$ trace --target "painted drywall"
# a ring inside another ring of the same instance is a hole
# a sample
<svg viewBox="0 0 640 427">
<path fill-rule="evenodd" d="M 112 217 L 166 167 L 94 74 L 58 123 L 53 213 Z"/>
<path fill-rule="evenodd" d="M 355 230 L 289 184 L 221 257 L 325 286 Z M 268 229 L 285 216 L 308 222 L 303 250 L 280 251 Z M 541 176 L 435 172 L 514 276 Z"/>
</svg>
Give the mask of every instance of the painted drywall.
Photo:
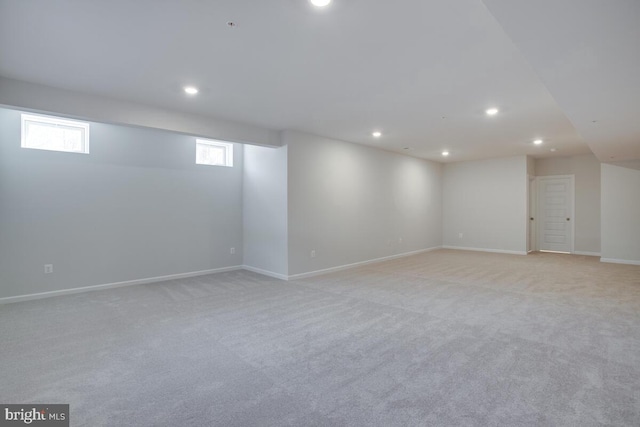
<svg viewBox="0 0 640 427">
<path fill-rule="evenodd" d="M 602 163 L 601 168 L 602 196 L 602 248 L 601 255 L 603 260 L 640 264 L 640 170 Z"/>
<path fill-rule="evenodd" d="M 519 253 L 526 253 L 527 245 L 527 215 L 528 197 L 527 160 L 525 156 L 502 158 L 477 161 L 450 163 L 445 165 L 443 181 L 443 213 L 444 245 L 450 247 Z"/>
<path fill-rule="evenodd" d="M 612 162 L 608 162 L 606 163 L 614 165 L 618 166 L 640 170 L 640 159 L 636 159 L 634 160 L 628 160 Z"/>
<path fill-rule="evenodd" d="M 575 227 L 574 249 L 576 253 L 599 255 L 601 251 L 601 188 L 600 161 L 592 154 L 578 156 L 537 159 L 535 168 L 537 176 L 565 175 L 575 175 L 575 211 L 574 215 Z"/>
<path fill-rule="evenodd" d="M 242 264 L 242 148 L 234 146 L 234 168 L 195 165 L 195 138 L 155 130 L 91 123 L 90 155 L 20 148 L 20 112 L 0 108 L 0 298 L 206 270 Z M 44 275 L 44 264 L 54 264 L 54 273 Z M 236 247 L 235 255 L 230 254 L 230 247 Z"/>
<path fill-rule="evenodd" d="M 244 145 L 243 213 L 244 264 L 249 268 L 279 277 L 288 275 L 287 207 L 287 147 L 272 148 Z"/>
<path fill-rule="evenodd" d="M 191 136 L 198 136 L 235 142 L 273 146 L 280 146 L 281 142 L 277 131 L 241 123 L 145 105 L 94 95 L 25 82 L 0 76 L 0 105 L 44 113 L 53 112 L 67 116 L 106 123 L 119 124 L 166 130 Z M 180 94 L 179 100 L 186 102 L 195 101 Z M 185 104 L 182 108 L 189 108 Z"/>
<path fill-rule="evenodd" d="M 289 276 L 327 269 L 439 246 L 441 245 L 442 196 L 441 178 L 442 168 L 440 164 L 359 145 L 296 132 L 283 132 L 283 141 L 288 147 Z M 315 257 L 311 258 L 311 251 L 315 251 Z"/>
<path fill-rule="evenodd" d="M 535 176 L 536 174 L 536 159 L 530 156 L 527 156 L 527 174 L 530 176 Z"/>
</svg>

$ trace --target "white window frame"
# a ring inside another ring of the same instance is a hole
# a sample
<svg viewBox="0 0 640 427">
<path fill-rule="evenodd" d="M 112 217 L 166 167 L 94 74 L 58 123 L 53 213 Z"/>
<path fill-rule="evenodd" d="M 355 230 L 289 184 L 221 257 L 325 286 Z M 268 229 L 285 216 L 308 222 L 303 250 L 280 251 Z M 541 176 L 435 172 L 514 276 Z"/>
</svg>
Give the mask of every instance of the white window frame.
<svg viewBox="0 0 640 427">
<path fill-rule="evenodd" d="M 196 138 L 196 164 L 201 165 L 210 166 L 214 166 L 233 167 L 233 143 L 226 142 L 217 140 L 212 140 Z M 224 163 L 218 164 L 203 162 L 199 161 L 197 149 L 199 145 L 204 145 L 222 148 L 225 150 Z"/>
<path fill-rule="evenodd" d="M 84 122 L 51 116 L 37 115 L 23 113 L 21 116 L 21 147 L 23 148 L 62 152 L 84 154 L 89 154 L 89 143 L 90 125 L 88 122 Z M 42 147 L 30 145 L 28 143 L 27 134 L 29 123 L 34 123 L 47 126 L 58 127 L 58 126 L 63 127 L 79 129 L 83 132 L 83 147 L 85 149 L 81 151 Z"/>
</svg>

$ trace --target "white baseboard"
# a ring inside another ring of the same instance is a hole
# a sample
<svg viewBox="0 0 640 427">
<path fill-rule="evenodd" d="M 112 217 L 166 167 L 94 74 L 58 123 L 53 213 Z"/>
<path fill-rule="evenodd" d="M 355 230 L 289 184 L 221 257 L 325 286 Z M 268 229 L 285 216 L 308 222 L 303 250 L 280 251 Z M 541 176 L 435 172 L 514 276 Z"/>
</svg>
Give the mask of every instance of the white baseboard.
<svg viewBox="0 0 640 427">
<path fill-rule="evenodd" d="M 484 248 L 462 247 L 445 245 L 441 248 L 446 249 L 462 250 L 473 251 L 485 252 L 496 253 L 506 254 L 523 255 L 527 255 L 527 251 L 514 251 L 508 250 L 492 249 Z"/>
<path fill-rule="evenodd" d="M 211 274 L 238 270 L 243 269 L 241 265 L 221 268 L 169 275 L 125 281 L 113 283 L 74 288 L 39 293 L 0 298 L 0 304 L 4 304 L 52 297 L 80 293 L 128 286 L 158 282 L 206 275 Z"/>
<path fill-rule="evenodd" d="M 600 261 L 606 263 L 624 264 L 631 265 L 640 265 L 640 261 L 636 260 L 612 259 L 614 258 L 600 258 Z"/>
<path fill-rule="evenodd" d="M 598 252 L 594 252 L 580 251 L 574 251 L 573 254 L 576 255 L 592 256 L 596 257 L 600 257 L 602 255 Z"/>
<path fill-rule="evenodd" d="M 442 248 L 440 246 L 413 251 L 364 261 L 329 268 L 303 273 L 296 274 L 288 276 L 288 280 L 293 280 L 307 278 L 344 270 L 356 267 L 388 260 L 396 259 L 440 249 Z"/>
<path fill-rule="evenodd" d="M 277 273 L 270 271 L 246 265 L 242 265 L 242 269 L 256 273 L 275 278 L 283 280 L 288 280 L 288 276 L 283 274 Z"/>
</svg>

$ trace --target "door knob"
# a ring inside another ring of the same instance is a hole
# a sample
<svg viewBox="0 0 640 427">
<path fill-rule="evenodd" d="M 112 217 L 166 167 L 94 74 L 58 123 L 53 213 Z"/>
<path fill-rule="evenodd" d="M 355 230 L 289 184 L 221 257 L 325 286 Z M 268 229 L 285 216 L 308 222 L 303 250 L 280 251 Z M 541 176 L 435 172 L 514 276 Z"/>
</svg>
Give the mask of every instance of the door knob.
<svg viewBox="0 0 640 427">
<path fill-rule="evenodd" d="M 532 221 L 535 219 L 532 217 L 530 217 L 530 220 Z"/>
<path fill-rule="evenodd" d="M 570 218 L 566 218 L 567 221 L 570 221 Z"/>
</svg>

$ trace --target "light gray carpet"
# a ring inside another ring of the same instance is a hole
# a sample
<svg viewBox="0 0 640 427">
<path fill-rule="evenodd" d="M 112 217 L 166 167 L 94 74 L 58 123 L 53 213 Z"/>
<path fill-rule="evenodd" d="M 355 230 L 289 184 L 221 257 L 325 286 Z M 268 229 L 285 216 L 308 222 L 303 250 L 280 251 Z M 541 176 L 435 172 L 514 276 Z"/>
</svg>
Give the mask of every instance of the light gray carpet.
<svg viewBox="0 0 640 427">
<path fill-rule="evenodd" d="M 241 271 L 0 306 L 0 403 L 70 403 L 72 426 L 91 426 L 557 426 L 640 426 L 640 267 L 602 264 L 594 258 L 544 254 L 516 256 L 443 250 L 294 282 L 285 282 Z"/>
</svg>

